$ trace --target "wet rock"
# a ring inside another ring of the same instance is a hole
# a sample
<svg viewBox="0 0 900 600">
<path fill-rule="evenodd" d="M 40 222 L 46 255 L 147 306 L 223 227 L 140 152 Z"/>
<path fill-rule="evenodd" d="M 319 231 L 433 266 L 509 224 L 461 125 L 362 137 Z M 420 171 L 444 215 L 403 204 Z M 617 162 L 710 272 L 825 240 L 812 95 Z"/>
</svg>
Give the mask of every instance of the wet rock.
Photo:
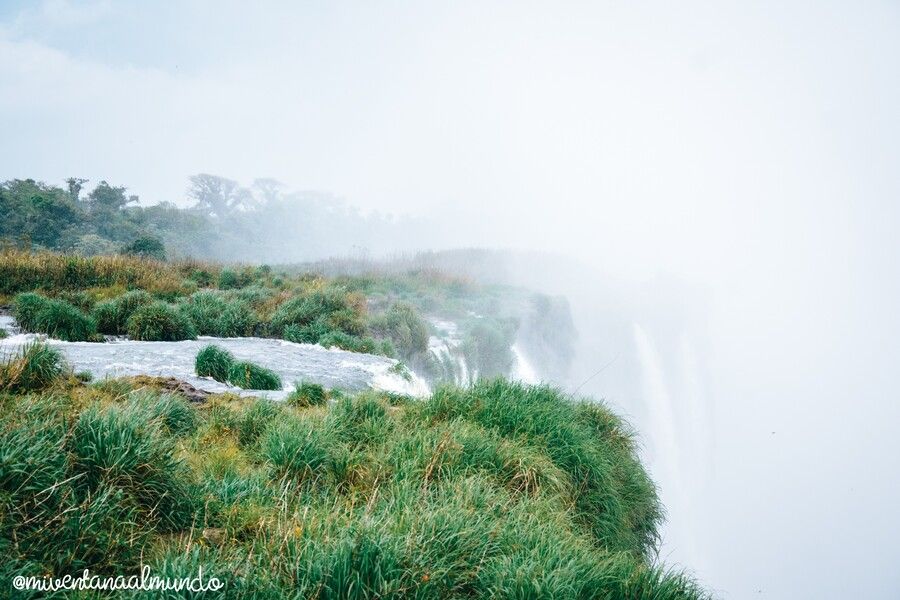
<svg viewBox="0 0 900 600">
<path fill-rule="evenodd" d="M 158 390 L 178 394 L 182 396 L 190 402 L 197 403 L 204 403 L 211 394 L 210 392 L 197 388 L 186 382 L 173 377 L 164 377 L 136 376 L 129 379 L 135 386 L 142 386 L 151 387 Z"/>
</svg>

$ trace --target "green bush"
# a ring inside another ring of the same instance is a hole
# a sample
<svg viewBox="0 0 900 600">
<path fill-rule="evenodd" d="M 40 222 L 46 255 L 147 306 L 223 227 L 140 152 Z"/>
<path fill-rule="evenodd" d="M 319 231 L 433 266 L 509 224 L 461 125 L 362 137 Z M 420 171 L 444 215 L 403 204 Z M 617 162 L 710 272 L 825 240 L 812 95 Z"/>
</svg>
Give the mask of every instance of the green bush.
<svg viewBox="0 0 900 600">
<path fill-rule="evenodd" d="M 3 339 L 9 336 L 6 330 L 4 329 L 0 329 L 0 339 Z"/>
<path fill-rule="evenodd" d="M 15 392 L 24 392 L 41 390 L 50 386 L 56 378 L 64 372 L 66 367 L 64 359 L 59 351 L 43 342 L 34 342 L 23 347 L 14 355 L 6 359 L 0 366 L 0 391 Z"/>
<path fill-rule="evenodd" d="M 164 245 L 159 238 L 152 236 L 144 236 L 135 240 L 130 244 L 124 247 L 122 251 L 123 254 L 130 255 L 162 261 L 166 260 L 166 250 Z"/>
<path fill-rule="evenodd" d="M 144 412 L 148 421 L 160 423 L 169 434 L 177 436 L 185 436 L 196 430 L 199 420 L 195 410 L 185 399 L 178 395 L 172 394 L 160 394 L 151 393 L 140 396 L 132 396 L 131 402 L 136 405 L 136 409 Z"/>
<path fill-rule="evenodd" d="M 216 345 L 207 345 L 198 352 L 195 361 L 195 370 L 198 376 L 205 377 L 211 377 L 215 380 L 221 382 L 227 382 L 229 371 L 234 362 L 234 358 L 232 354 L 226 350 Z"/>
<path fill-rule="evenodd" d="M 128 320 L 138 309 L 153 302 L 153 296 L 144 290 L 131 290 L 114 299 L 98 303 L 95 307 L 93 315 L 97 323 L 98 331 L 105 334 L 114 335 L 122 335 L 126 333 Z"/>
<path fill-rule="evenodd" d="M 374 354 L 379 352 L 384 347 L 370 337 L 360 337 L 352 335 L 339 331 L 332 331 L 319 338 L 318 343 L 327 348 L 335 347 L 353 352 Z"/>
<path fill-rule="evenodd" d="M 78 485 L 84 489 L 95 490 L 103 486 L 118 488 L 128 495 L 144 517 L 158 523 L 162 530 L 188 527 L 193 519 L 193 500 L 189 483 L 183 463 L 175 455 L 173 442 L 154 421 L 148 419 L 144 408 L 130 404 L 103 408 L 93 405 L 82 411 L 67 442 L 68 448 L 74 458 L 74 472 L 81 476 Z"/>
<path fill-rule="evenodd" d="M 649 555 L 656 546 L 658 526 L 662 518 L 662 511 L 653 484 L 636 458 L 630 432 L 623 430 L 606 408 L 595 403 L 591 407 L 572 402 L 557 390 L 546 386 L 529 386 L 499 379 L 479 382 L 469 389 L 440 388 L 421 406 L 423 417 L 434 420 L 464 419 L 508 437 L 515 437 L 544 450 L 554 463 L 570 476 L 574 491 L 573 513 L 610 549 Z"/>
<path fill-rule="evenodd" d="M 330 449 L 335 445 L 325 429 L 309 421 L 293 418 L 277 423 L 266 431 L 260 442 L 261 454 L 272 467 L 273 475 L 299 481 L 327 474 L 330 462 Z"/>
<path fill-rule="evenodd" d="M 191 321 L 174 307 L 164 302 L 157 301 L 140 307 L 129 318 L 127 322 L 127 333 L 131 339 L 147 341 L 176 341 L 196 338 L 196 332 Z"/>
<path fill-rule="evenodd" d="M 318 343 L 318 337 L 328 331 L 336 330 L 353 335 L 364 334 L 363 305 L 359 300 L 341 288 L 318 289 L 290 299 L 279 306 L 272 318 L 272 325 L 275 331 L 283 334 L 286 327 L 292 325 L 309 328 L 310 332 L 317 335 L 310 343 Z"/>
<path fill-rule="evenodd" d="M 31 305 L 32 299 L 27 299 L 24 305 L 29 306 L 22 312 L 25 316 L 25 325 L 18 321 L 24 330 L 46 334 L 50 337 L 70 341 L 85 341 L 94 340 L 96 335 L 96 322 L 78 309 L 65 301 L 44 298 L 39 302 Z M 30 313 L 32 306 L 40 306 L 34 313 Z"/>
<path fill-rule="evenodd" d="M 285 413 L 283 405 L 266 399 L 253 399 L 251 403 L 242 411 L 237 423 L 238 441 L 243 447 L 250 447 L 254 445 L 269 425 L 282 417 Z"/>
<path fill-rule="evenodd" d="M 428 327 L 413 306 L 403 303 L 395 303 L 387 312 L 372 319 L 370 329 L 376 337 L 388 338 L 402 357 L 407 358 L 426 352 L 428 348 L 429 332 Z"/>
<path fill-rule="evenodd" d="M 25 331 L 36 331 L 37 317 L 40 312 L 47 307 L 50 301 L 48 298 L 32 292 L 26 292 L 17 295 L 14 300 L 13 309 L 13 315 L 19 327 Z"/>
<path fill-rule="evenodd" d="M 278 390 L 282 389 L 282 383 L 280 378 L 275 372 L 247 361 L 234 362 L 229 369 L 228 374 L 228 383 L 244 389 L 261 390 Z"/>
<path fill-rule="evenodd" d="M 301 382 L 295 384 L 295 389 L 287 396 L 286 401 L 289 405 L 297 407 L 319 406 L 327 403 L 327 393 L 324 387 L 318 384 L 310 382 Z"/>
<path fill-rule="evenodd" d="M 248 302 L 238 299 L 228 299 L 220 292 L 206 290 L 195 293 L 181 305 L 182 309 L 195 325 L 198 334 L 223 337 L 240 337 L 252 335 L 259 322 L 259 318 Z"/>
</svg>

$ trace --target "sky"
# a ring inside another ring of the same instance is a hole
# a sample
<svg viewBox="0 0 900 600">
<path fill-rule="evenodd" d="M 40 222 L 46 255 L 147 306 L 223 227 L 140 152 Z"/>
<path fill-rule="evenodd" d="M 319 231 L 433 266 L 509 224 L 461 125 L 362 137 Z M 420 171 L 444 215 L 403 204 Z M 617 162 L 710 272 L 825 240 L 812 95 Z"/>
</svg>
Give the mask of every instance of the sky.
<svg viewBox="0 0 900 600">
<path fill-rule="evenodd" d="M 716 419 L 716 481 L 705 499 L 710 519 L 700 541 L 710 566 L 697 573 L 727 597 L 840 597 L 842 589 L 874 598 L 896 597 L 899 517 L 892 514 L 900 484 L 900 445 L 892 440 L 898 409 L 900 271 L 896 235 L 900 203 L 900 3 L 893 1 L 831 2 L 253 2 L 0 2 L 0 179 L 32 178 L 58 184 L 71 175 L 126 186 L 146 203 L 184 202 L 188 175 L 204 171 L 248 182 L 273 176 L 293 189 L 327 191 L 364 210 L 424 216 L 443 224 L 442 243 L 549 250 L 578 258 L 592 267 L 585 277 L 648 282 L 663 274 L 705 291 L 703 343 L 707 348 L 705 372 Z"/>
</svg>

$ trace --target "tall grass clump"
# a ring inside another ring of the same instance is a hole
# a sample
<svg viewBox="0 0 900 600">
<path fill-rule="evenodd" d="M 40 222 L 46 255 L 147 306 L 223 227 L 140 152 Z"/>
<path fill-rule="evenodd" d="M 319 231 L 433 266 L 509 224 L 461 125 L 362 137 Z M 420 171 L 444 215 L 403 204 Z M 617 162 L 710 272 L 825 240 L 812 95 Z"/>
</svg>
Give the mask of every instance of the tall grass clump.
<svg viewBox="0 0 900 600">
<path fill-rule="evenodd" d="M 77 308 L 66 301 L 55 300 L 48 300 L 45 306 L 35 315 L 33 331 L 46 334 L 50 337 L 68 341 L 94 341 L 97 333 L 95 321 Z"/>
<path fill-rule="evenodd" d="M 275 372 L 248 361 L 240 361 L 232 364 L 229 369 L 227 381 L 231 384 L 244 389 L 261 390 L 278 390 L 282 389 L 282 383 L 280 378 Z"/>
<path fill-rule="evenodd" d="M 190 319 L 168 303 L 158 301 L 139 307 L 127 321 L 127 332 L 130 339 L 148 341 L 176 341 L 196 338 L 196 332 Z"/>
<path fill-rule="evenodd" d="M 74 472 L 80 476 L 78 485 L 87 490 L 96 490 L 108 486 L 121 490 L 133 502 L 140 514 L 158 524 L 164 530 L 188 527 L 194 518 L 190 484 L 183 464 L 176 456 L 172 438 L 168 437 L 156 421 L 147 419 L 146 409 L 133 405 L 102 407 L 91 405 L 79 415 L 67 444 L 74 458 Z"/>
<path fill-rule="evenodd" d="M 335 287 L 321 289 L 315 289 L 288 300 L 279 306 L 272 317 L 272 326 L 275 333 L 284 334 L 286 327 L 295 326 L 291 329 L 292 341 L 311 343 L 317 343 L 322 336 L 332 331 L 337 331 L 356 336 L 363 334 L 365 330 L 364 320 L 365 300 L 360 296 Z"/>
<path fill-rule="evenodd" d="M 658 526 L 662 519 L 662 511 L 652 482 L 636 458 L 630 433 L 618 426 L 609 427 L 605 436 L 598 432 L 599 415 L 611 414 L 604 406 L 594 405 L 588 408 L 567 398 L 558 390 L 545 386 L 530 386 L 498 379 L 478 383 L 470 389 L 440 388 L 422 407 L 423 416 L 433 420 L 463 419 L 508 437 L 515 437 L 537 447 L 543 447 L 552 461 L 571 478 L 575 513 L 603 545 L 612 550 L 627 551 L 639 556 L 650 556 L 656 547 Z"/>
<path fill-rule="evenodd" d="M 261 320 L 248 301 L 238 298 L 228 298 L 221 292 L 210 290 L 203 290 L 193 294 L 181 304 L 181 308 L 194 324 L 198 334 L 225 337 L 239 337 L 251 335 Z"/>
<path fill-rule="evenodd" d="M 376 337 L 386 338 L 390 340 L 396 350 L 402 357 L 409 358 L 426 352 L 428 348 L 429 330 L 425 322 L 414 307 L 405 303 L 395 303 L 384 314 L 374 317 L 370 322 L 370 329 Z"/>
<path fill-rule="evenodd" d="M 216 345 L 207 345 L 199 351 L 195 359 L 195 370 L 198 376 L 205 377 L 211 377 L 215 380 L 223 383 L 227 382 L 229 371 L 234 362 L 234 357 L 230 352 Z"/>
<path fill-rule="evenodd" d="M 128 320 L 138 309 L 153 302 L 153 296 L 144 290 L 131 290 L 116 298 L 98 303 L 94 308 L 93 315 L 97 323 L 98 331 L 105 334 L 114 335 L 121 335 L 126 333 Z"/>
<path fill-rule="evenodd" d="M 328 430 L 307 419 L 292 418 L 277 423 L 266 431 L 260 442 L 260 453 L 270 465 L 274 476 L 281 477 L 297 482 L 327 475 L 329 470 L 331 453 L 336 448 L 336 443 L 330 436 Z"/>
<path fill-rule="evenodd" d="M 6 358 L 0 365 L 0 391 L 18 393 L 36 391 L 47 388 L 65 371 L 66 365 L 61 353 L 57 350 L 42 342 L 34 342 L 23 347 L 15 354 Z"/>
<path fill-rule="evenodd" d="M 49 305 L 49 299 L 36 293 L 26 292 L 17 295 L 14 300 L 13 307 L 13 315 L 19 327 L 25 331 L 35 331 L 37 324 L 37 315 Z"/>
<path fill-rule="evenodd" d="M 319 384 L 304 381 L 295 384 L 295 389 L 287 396 L 286 401 L 289 405 L 297 407 L 320 406 L 327 404 L 327 392 L 324 387 Z"/>
</svg>

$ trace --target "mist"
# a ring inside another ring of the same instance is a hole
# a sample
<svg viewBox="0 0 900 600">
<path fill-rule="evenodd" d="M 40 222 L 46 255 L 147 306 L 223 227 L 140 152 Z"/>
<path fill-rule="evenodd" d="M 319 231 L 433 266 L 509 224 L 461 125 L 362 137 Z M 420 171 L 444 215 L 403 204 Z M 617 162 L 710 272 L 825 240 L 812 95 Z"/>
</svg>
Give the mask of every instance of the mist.
<svg viewBox="0 0 900 600">
<path fill-rule="evenodd" d="M 167 5 L 59 1 L 9 3 L 0 10 L 0 179 L 32 178 L 59 185 L 71 175 L 128 186 L 144 207 L 164 202 L 190 207 L 189 177 L 203 172 L 222 175 L 249 189 L 259 177 L 280 181 L 282 196 L 325 207 L 316 244 L 302 231 L 310 223 L 301 210 L 256 224 L 242 247 L 224 245 L 211 255 L 248 262 L 288 263 L 346 256 L 375 260 L 457 248 L 492 248 L 484 263 L 448 266 L 482 280 L 512 283 L 568 299 L 578 339 L 570 371 L 551 382 L 577 394 L 603 398 L 629 416 L 668 512 L 660 558 L 688 569 L 722 598 L 889 598 L 898 595 L 900 446 L 894 431 L 899 420 L 900 272 L 896 234 L 900 219 L 900 5 L 894 2 L 694 3 L 350 3 L 305 5 L 190 2 Z"/>
</svg>

